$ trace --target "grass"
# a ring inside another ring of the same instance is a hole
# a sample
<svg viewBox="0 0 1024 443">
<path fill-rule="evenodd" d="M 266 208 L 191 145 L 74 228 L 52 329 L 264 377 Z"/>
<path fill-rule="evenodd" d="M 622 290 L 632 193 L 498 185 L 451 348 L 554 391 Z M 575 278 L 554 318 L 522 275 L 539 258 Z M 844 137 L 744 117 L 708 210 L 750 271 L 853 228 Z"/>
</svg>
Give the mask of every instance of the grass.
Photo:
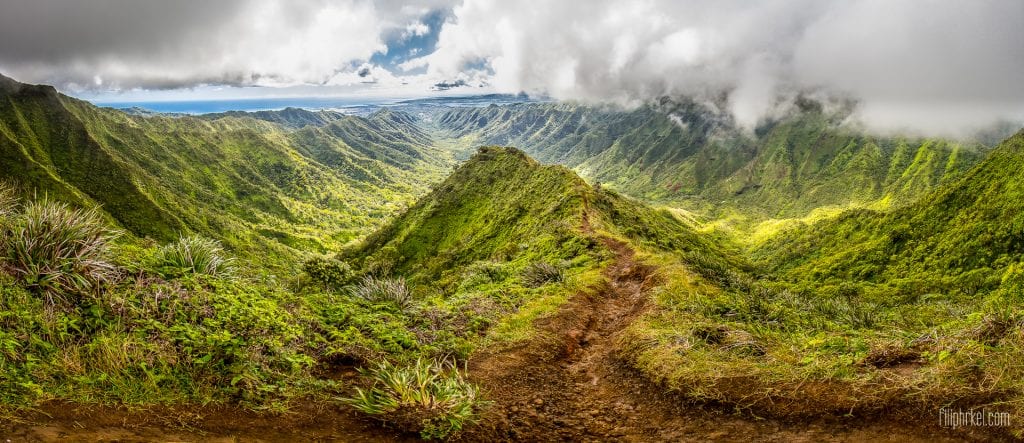
<svg viewBox="0 0 1024 443">
<path fill-rule="evenodd" d="M 108 227 L 95 210 L 72 209 L 65 204 L 44 199 L 28 203 L 20 212 L 8 218 L 8 224 L 0 235 L 0 244 L 5 258 L 4 263 L 7 270 L 22 286 L 43 297 L 52 305 L 68 302 L 78 302 L 72 298 L 87 296 L 96 292 L 102 284 L 109 283 L 116 279 L 119 273 L 117 267 L 112 263 L 108 246 L 117 237 L 118 232 Z"/>
<path fill-rule="evenodd" d="M 401 278 L 395 278 L 377 277 L 370 275 L 366 275 L 360 281 L 350 289 L 352 296 L 374 303 L 389 303 L 393 304 L 403 311 L 410 309 L 414 301 L 410 290 L 407 285 L 405 280 Z"/>
<path fill-rule="evenodd" d="M 870 415 L 883 410 L 897 410 L 909 415 L 930 416 L 939 408 L 954 404 L 965 408 L 986 407 L 1021 414 L 1024 368 L 1019 362 L 1022 327 L 1021 291 L 1015 282 L 982 299 L 957 299 L 951 303 L 932 298 L 909 303 L 875 298 L 853 284 L 821 291 L 777 282 L 750 280 L 725 287 L 703 276 L 694 263 L 681 264 L 675 254 L 653 253 L 650 259 L 668 280 L 654 292 L 655 308 L 628 328 L 622 343 L 625 358 L 645 375 L 694 401 L 728 405 L 754 414 L 779 416 Z"/>
<path fill-rule="evenodd" d="M 558 266 L 547 262 L 535 262 L 527 266 L 522 272 L 521 277 L 524 284 L 528 287 L 536 288 L 548 283 L 555 283 L 563 281 L 564 277 L 562 269 Z"/>
<path fill-rule="evenodd" d="M 17 187 L 13 183 L 0 181 L 0 218 L 6 217 L 14 212 L 19 201 L 19 195 Z"/>
<path fill-rule="evenodd" d="M 201 275 L 218 278 L 232 278 L 236 273 L 235 259 L 227 256 L 219 241 L 198 236 L 179 237 L 177 242 L 171 243 L 160 248 L 155 255 L 153 266 L 160 270 L 161 275 L 167 278 L 171 278 L 189 275 Z"/>
<path fill-rule="evenodd" d="M 400 366 L 384 361 L 363 371 L 363 376 L 370 380 L 372 386 L 367 389 L 357 388 L 353 396 L 343 400 L 358 410 L 394 425 L 402 430 L 416 432 L 424 439 L 444 439 L 458 432 L 468 424 L 473 422 L 487 403 L 481 397 L 478 388 L 466 380 L 461 372 L 453 365 L 441 362 L 418 359 L 415 363 L 407 366 Z"/>
</svg>

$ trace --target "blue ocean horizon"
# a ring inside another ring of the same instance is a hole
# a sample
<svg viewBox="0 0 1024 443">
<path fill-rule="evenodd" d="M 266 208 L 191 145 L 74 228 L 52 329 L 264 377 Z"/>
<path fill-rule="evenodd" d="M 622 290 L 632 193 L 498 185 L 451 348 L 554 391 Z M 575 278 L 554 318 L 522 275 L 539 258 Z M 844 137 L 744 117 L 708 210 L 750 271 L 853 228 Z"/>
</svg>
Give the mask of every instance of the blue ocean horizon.
<svg viewBox="0 0 1024 443">
<path fill-rule="evenodd" d="M 356 111 L 368 108 L 422 104 L 450 106 L 485 106 L 491 104 L 501 104 L 542 101 L 547 99 L 528 97 L 522 94 L 517 95 L 507 94 L 489 94 L 489 95 L 434 97 L 416 99 L 394 98 L 338 97 L 251 98 L 243 99 L 211 100 L 161 101 L 108 102 L 102 101 L 92 102 L 97 106 L 121 109 L 142 109 L 153 112 L 162 113 L 193 114 L 193 115 L 239 111 L 253 112 L 258 111 L 271 111 L 289 108 L 299 108 L 311 110 L 320 110 L 324 109 L 345 111 L 346 110 Z"/>
</svg>

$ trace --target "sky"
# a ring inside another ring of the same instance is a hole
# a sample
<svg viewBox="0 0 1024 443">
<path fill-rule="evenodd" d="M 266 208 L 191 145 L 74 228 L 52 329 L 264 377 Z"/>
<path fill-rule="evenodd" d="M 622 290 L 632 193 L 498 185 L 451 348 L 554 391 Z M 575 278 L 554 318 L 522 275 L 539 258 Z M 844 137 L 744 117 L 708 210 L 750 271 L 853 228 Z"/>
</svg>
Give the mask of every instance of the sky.
<svg viewBox="0 0 1024 443">
<path fill-rule="evenodd" d="M 724 107 L 742 125 L 749 126 L 788 109 L 797 95 L 857 103 L 854 119 L 870 128 L 953 135 L 1001 120 L 1024 120 L 1024 2 L 1017 0 L 615 0 L 425 0 L 421 1 L 317 0 L 0 0 L 0 73 L 24 82 L 53 84 L 66 93 L 99 102 L 322 96 L 415 98 L 431 95 L 523 92 L 577 102 L 635 107 L 663 96 L 685 96 Z"/>
</svg>

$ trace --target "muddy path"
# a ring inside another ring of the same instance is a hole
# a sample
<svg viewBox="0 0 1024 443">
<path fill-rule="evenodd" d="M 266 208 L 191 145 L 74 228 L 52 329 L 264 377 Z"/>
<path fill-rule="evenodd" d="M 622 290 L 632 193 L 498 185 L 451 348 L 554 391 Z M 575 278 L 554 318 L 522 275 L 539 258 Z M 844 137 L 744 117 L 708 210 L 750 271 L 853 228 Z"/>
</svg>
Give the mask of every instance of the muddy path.
<svg viewBox="0 0 1024 443">
<path fill-rule="evenodd" d="M 874 419 L 870 422 L 831 420 L 789 423 L 735 415 L 727 411 L 693 405 L 645 380 L 616 355 L 617 341 L 623 330 L 650 306 L 650 290 L 658 284 L 656 270 L 637 261 L 633 250 L 621 241 L 605 238 L 603 242 L 615 255 L 614 263 L 605 270 L 607 284 L 576 296 L 555 315 L 538 321 L 538 338 L 516 348 L 478 355 L 470 363 L 470 374 L 495 403 L 485 421 L 462 436 L 465 441 L 617 441 L 638 442 L 661 441 L 809 442 L 830 441 L 920 442 L 982 440 L 986 436 L 965 434 L 952 435 L 931 423 L 912 423 Z"/>
<path fill-rule="evenodd" d="M 381 427 L 378 423 L 344 407 L 329 405 L 304 405 L 284 414 L 261 414 L 232 407 L 206 407 L 183 409 L 132 411 L 121 408 L 86 406 L 58 403 L 49 403 L 41 406 L 39 412 L 20 419 L 18 423 L 0 423 L 0 443 L 31 442 L 280 442 L 314 442 L 329 441 L 352 442 L 409 442 L 420 441 L 413 436 L 406 435 Z"/>
</svg>

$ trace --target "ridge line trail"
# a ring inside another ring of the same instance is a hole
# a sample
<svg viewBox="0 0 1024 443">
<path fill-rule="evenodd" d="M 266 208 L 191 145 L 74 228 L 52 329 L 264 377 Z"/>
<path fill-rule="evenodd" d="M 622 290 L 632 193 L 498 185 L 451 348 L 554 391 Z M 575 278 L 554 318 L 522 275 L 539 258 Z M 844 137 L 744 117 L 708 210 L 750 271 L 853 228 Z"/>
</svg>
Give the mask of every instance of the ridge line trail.
<svg viewBox="0 0 1024 443">
<path fill-rule="evenodd" d="M 958 441 L 935 430 L 900 422 L 841 423 L 822 420 L 788 423 L 727 414 L 721 411 L 693 405 L 648 381 L 619 358 L 616 351 L 621 333 L 652 305 L 650 290 L 657 284 L 656 268 L 637 262 L 634 250 L 619 240 L 601 237 L 600 241 L 615 255 L 614 262 L 604 270 L 607 284 L 576 294 L 554 314 L 535 321 L 536 335 L 517 346 L 492 351 L 482 350 L 469 361 L 469 377 L 481 386 L 484 394 L 494 402 L 478 425 L 468 428 L 458 439 L 465 441 L 616 441 L 641 442 L 655 441 L 816 442 L 820 441 L 853 442 L 869 441 L 880 442 Z M 583 229 L 590 235 L 589 220 L 584 217 Z"/>
</svg>

